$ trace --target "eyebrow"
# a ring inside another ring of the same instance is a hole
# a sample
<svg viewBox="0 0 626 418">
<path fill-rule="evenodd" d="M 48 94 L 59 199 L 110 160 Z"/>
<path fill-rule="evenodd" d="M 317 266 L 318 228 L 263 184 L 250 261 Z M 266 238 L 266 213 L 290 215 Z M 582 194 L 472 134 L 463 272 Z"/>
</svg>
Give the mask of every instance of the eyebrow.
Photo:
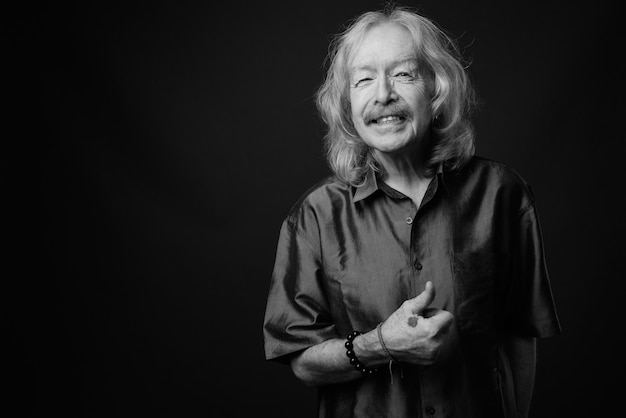
<svg viewBox="0 0 626 418">
<path fill-rule="evenodd" d="M 417 65 L 418 61 L 416 57 L 406 57 L 408 58 L 403 58 L 392 62 L 390 68 L 394 68 L 407 63 Z M 376 69 L 373 66 L 365 64 L 367 65 L 362 65 L 352 68 L 349 72 L 350 75 L 352 75 L 359 71 L 372 71 Z"/>
</svg>

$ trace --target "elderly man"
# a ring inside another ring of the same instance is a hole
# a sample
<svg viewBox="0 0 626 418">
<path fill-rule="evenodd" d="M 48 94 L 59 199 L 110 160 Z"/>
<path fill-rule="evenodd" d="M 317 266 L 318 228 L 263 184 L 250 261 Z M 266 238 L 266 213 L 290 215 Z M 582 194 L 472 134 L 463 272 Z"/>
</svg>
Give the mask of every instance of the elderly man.
<svg viewBox="0 0 626 418">
<path fill-rule="evenodd" d="M 553 335 L 560 331 L 544 260 L 539 222 L 530 188 L 514 171 L 504 165 L 474 156 L 473 130 L 468 118 L 473 94 L 455 45 L 433 22 L 404 8 L 360 15 L 332 44 L 327 78 L 317 93 L 317 105 L 328 128 L 326 139 L 328 159 L 334 174 L 308 191 L 290 211 L 281 230 L 266 310 L 264 329 L 266 359 L 288 362 L 296 376 L 306 384 L 319 386 L 319 415 L 325 417 L 523 417 L 528 416 L 535 371 L 535 338 Z"/>
</svg>

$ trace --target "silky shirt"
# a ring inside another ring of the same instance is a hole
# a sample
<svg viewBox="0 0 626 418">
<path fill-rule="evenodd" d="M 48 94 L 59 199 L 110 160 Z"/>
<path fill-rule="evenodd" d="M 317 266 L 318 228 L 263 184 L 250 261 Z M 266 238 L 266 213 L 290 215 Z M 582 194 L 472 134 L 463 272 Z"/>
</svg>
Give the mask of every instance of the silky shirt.
<svg viewBox="0 0 626 418">
<path fill-rule="evenodd" d="M 557 334 L 560 330 L 545 262 L 540 226 L 531 189 L 514 170 L 497 162 L 474 157 L 461 171 L 445 172 L 440 168 L 431 181 L 419 208 L 408 197 L 386 185 L 371 171 L 361 187 L 350 186 L 331 176 L 305 193 L 292 209 L 282 225 L 268 297 L 264 325 L 265 353 L 268 360 L 287 361 L 292 354 L 333 338 L 344 338 L 353 330 L 368 331 L 384 320 L 404 302 L 422 292 L 427 281 L 434 284 L 435 297 L 430 306 L 451 312 L 455 316 L 437 361 L 428 367 L 394 363 L 391 373 L 384 366 L 376 374 L 345 383 L 326 385 L 319 388 L 319 417 L 451 417 L 476 418 L 517 416 L 510 361 L 503 347 L 504 336 L 543 337 Z"/>
</svg>

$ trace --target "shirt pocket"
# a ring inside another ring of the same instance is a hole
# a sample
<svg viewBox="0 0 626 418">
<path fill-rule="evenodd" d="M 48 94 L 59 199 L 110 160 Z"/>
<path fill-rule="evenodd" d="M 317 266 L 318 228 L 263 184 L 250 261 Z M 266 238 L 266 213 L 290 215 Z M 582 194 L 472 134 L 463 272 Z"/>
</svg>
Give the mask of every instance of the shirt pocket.
<svg viewBox="0 0 626 418">
<path fill-rule="evenodd" d="M 455 253 L 452 263 L 452 268 L 454 277 L 455 315 L 459 329 L 462 334 L 474 336 L 489 335 L 494 332 L 495 294 L 496 255 L 492 252 L 480 250 Z"/>
</svg>

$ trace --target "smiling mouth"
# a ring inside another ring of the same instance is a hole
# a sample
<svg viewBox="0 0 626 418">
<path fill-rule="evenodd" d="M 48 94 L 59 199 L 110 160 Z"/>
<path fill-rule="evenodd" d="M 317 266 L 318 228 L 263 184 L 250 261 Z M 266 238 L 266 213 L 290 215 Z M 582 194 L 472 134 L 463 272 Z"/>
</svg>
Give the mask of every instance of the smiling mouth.
<svg viewBox="0 0 626 418">
<path fill-rule="evenodd" d="M 373 119 L 369 122 L 374 124 L 383 125 L 387 124 L 396 123 L 402 121 L 405 119 L 403 116 L 397 115 L 386 115 L 388 116 L 383 116 L 376 119 Z"/>
</svg>

